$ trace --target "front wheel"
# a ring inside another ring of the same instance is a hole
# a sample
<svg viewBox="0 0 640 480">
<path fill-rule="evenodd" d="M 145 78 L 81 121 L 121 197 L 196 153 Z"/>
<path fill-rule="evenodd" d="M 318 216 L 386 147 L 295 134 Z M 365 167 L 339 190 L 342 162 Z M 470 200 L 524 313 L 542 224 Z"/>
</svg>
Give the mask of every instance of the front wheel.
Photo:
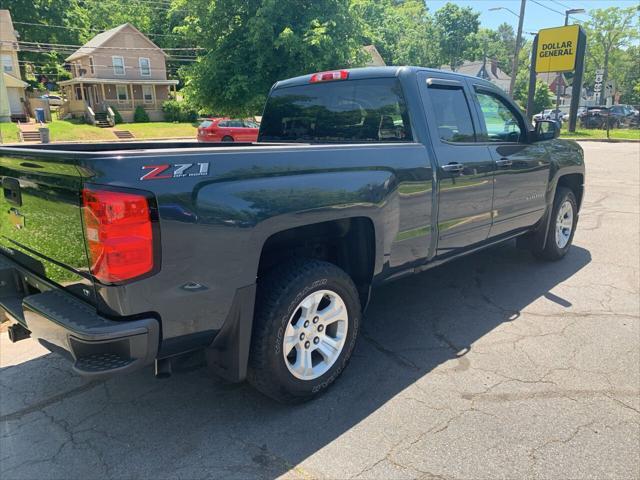
<svg viewBox="0 0 640 480">
<path fill-rule="evenodd" d="M 342 372 L 350 359 L 358 333 L 361 311 L 358 292 L 350 277 L 342 270 L 333 264 L 319 260 L 304 259 L 291 261 L 275 269 L 260 280 L 252 340 L 248 377 L 250 383 L 263 393 L 281 402 L 296 403 L 308 400 L 326 390 Z"/>
<path fill-rule="evenodd" d="M 565 256 L 571 246 L 577 223 L 578 216 L 577 203 L 574 193 L 568 188 L 559 186 L 556 191 L 554 202 L 548 229 L 545 247 L 533 245 L 533 252 L 536 257 L 546 260 L 558 260 Z"/>
</svg>

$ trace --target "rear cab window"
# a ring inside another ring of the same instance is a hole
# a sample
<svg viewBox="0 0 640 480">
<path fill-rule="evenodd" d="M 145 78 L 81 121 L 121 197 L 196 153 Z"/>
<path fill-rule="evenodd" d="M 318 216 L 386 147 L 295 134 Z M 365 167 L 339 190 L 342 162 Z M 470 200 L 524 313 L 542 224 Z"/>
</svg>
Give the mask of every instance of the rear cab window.
<svg viewBox="0 0 640 480">
<path fill-rule="evenodd" d="M 475 141 L 476 137 L 469 106 L 464 91 L 461 87 L 435 86 L 431 86 L 429 90 L 436 124 L 440 140 L 455 143 L 461 142 L 466 143 Z"/>
<path fill-rule="evenodd" d="M 207 128 L 211 126 L 213 121 L 207 120 L 204 121 L 203 120 L 199 126 L 201 128 Z"/>
<path fill-rule="evenodd" d="M 280 88 L 273 90 L 267 102 L 261 123 L 258 141 L 265 142 L 337 143 L 412 142 L 412 134 L 407 108 L 398 78 L 374 78 L 365 79 L 329 82 Z"/>
</svg>

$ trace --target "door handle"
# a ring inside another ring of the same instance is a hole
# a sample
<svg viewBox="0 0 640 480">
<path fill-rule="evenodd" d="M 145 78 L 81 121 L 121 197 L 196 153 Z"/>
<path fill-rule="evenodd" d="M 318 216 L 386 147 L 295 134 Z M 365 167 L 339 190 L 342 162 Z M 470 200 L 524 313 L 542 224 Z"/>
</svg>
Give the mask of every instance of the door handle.
<svg viewBox="0 0 640 480">
<path fill-rule="evenodd" d="M 464 168 L 464 165 L 460 163 L 449 163 L 449 164 L 442 166 L 442 168 L 445 172 L 456 173 L 462 172 Z"/>
<path fill-rule="evenodd" d="M 507 158 L 503 158 L 501 159 L 496 161 L 496 165 L 499 167 L 508 167 L 513 165 L 513 161 Z"/>
</svg>

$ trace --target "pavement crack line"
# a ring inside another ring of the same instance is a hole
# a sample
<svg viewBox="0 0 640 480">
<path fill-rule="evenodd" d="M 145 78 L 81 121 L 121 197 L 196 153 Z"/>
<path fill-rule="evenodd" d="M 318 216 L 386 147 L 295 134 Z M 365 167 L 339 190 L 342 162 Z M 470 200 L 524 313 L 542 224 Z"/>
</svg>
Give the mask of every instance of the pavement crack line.
<svg viewBox="0 0 640 480">
<path fill-rule="evenodd" d="M 105 382 L 103 381 L 93 381 L 75 388 L 58 394 L 36 403 L 26 408 L 7 414 L 0 416 L 0 422 L 5 422 L 17 420 L 31 413 L 42 410 L 49 406 L 90 390 Z"/>
</svg>

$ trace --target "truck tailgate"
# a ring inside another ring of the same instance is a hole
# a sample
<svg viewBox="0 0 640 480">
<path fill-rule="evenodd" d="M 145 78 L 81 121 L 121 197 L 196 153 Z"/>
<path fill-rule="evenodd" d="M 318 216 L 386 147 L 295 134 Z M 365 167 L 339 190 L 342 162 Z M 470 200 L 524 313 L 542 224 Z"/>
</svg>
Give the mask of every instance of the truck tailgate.
<svg viewBox="0 0 640 480">
<path fill-rule="evenodd" d="M 0 155 L 0 178 L 2 182 L 2 192 L 0 196 L 0 250 L 13 261 L 39 276 L 59 285 L 69 292 L 90 302 L 94 303 L 94 292 L 91 278 L 88 273 L 89 263 L 85 246 L 82 220 L 81 201 L 82 177 L 72 159 L 43 155 Z M 38 291 L 38 285 L 32 285 L 33 290 Z"/>
</svg>

